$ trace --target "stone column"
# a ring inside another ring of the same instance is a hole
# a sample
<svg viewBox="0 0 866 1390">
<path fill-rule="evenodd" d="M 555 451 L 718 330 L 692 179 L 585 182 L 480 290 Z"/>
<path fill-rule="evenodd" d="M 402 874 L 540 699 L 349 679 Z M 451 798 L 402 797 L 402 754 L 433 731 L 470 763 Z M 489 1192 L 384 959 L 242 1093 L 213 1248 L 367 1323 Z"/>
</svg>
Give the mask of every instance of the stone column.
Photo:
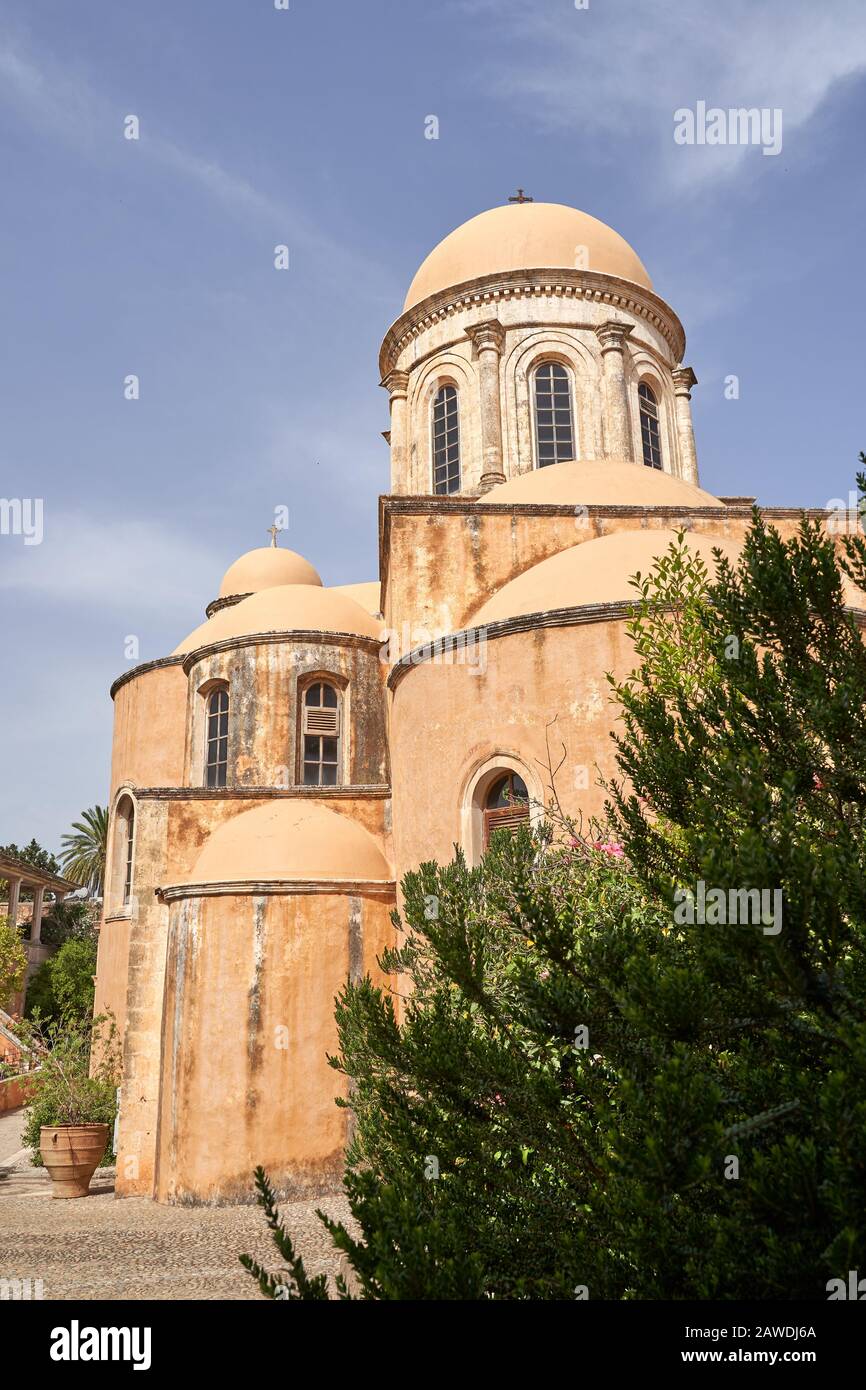
<svg viewBox="0 0 866 1390">
<path fill-rule="evenodd" d="M 389 400 L 391 425 L 387 435 L 391 453 L 391 484 L 392 492 L 406 492 L 411 491 L 408 474 L 409 444 L 407 433 L 407 402 L 409 375 L 407 371 L 394 369 L 383 381 L 382 386 L 389 391 Z"/>
<path fill-rule="evenodd" d="M 31 922 L 30 945 L 38 945 L 41 940 L 41 925 L 42 921 L 45 889 L 42 885 L 34 887 L 33 913 Z"/>
<path fill-rule="evenodd" d="M 14 929 L 17 925 L 17 921 L 19 908 L 20 892 L 22 880 L 20 876 L 15 876 L 7 875 L 7 879 L 9 887 L 8 918 L 9 925 Z"/>
<path fill-rule="evenodd" d="M 680 365 L 674 369 L 672 374 L 675 395 L 676 423 L 681 470 L 681 476 L 688 482 L 699 485 L 696 448 L 690 402 L 692 387 L 697 384 L 697 378 L 692 368 Z"/>
<path fill-rule="evenodd" d="M 482 472 L 480 487 L 482 494 L 505 480 L 503 461 L 502 428 L 500 384 L 500 362 L 505 336 L 503 325 L 495 319 L 467 328 L 466 332 L 472 343 L 479 365 L 482 436 Z"/>
<path fill-rule="evenodd" d="M 625 365 L 626 342 L 633 331 L 633 326 L 617 321 L 609 321 L 596 328 L 596 333 L 601 346 L 604 383 L 604 422 L 605 456 L 633 460 L 630 415 Z"/>
</svg>

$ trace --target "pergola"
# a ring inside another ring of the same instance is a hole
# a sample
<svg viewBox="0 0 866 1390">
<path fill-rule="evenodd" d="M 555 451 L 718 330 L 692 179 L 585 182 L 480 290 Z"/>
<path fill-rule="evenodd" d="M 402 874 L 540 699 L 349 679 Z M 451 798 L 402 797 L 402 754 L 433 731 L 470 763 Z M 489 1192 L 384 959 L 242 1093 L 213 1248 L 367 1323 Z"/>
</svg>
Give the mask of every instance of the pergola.
<svg viewBox="0 0 866 1390">
<path fill-rule="evenodd" d="M 40 944 L 45 891 L 52 893 L 57 903 L 81 886 L 57 875 L 40 869 L 16 857 L 0 853 L 0 880 L 7 879 L 9 886 L 8 919 L 11 926 L 17 927 L 21 888 L 25 887 L 33 890 L 33 911 L 31 923 L 30 944 L 34 946 Z"/>
</svg>

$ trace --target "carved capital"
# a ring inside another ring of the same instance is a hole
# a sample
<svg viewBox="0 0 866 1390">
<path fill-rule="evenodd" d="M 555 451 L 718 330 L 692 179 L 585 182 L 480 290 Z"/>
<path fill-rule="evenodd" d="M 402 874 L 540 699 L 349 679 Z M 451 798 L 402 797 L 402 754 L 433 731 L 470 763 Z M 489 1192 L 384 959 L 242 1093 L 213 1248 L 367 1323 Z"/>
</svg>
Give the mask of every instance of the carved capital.
<svg viewBox="0 0 866 1390">
<path fill-rule="evenodd" d="M 501 323 L 496 318 L 468 327 L 465 331 L 473 346 L 476 353 L 492 350 L 501 355 L 505 340 L 505 331 Z"/>
<path fill-rule="evenodd" d="M 613 351 L 623 353 L 628 339 L 634 330 L 633 325 L 626 324 L 618 321 L 608 321 L 598 326 L 595 331 L 601 346 L 602 355 Z"/>
<path fill-rule="evenodd" d="M 699 382 L 692 368 L 681 365 L 673 369 L 672 376 L 676 396 L 684 396 L 689 400 L 691 395 L 691 389 Z"/>
<path fill-rule="evenodd" d="M 392 401 L 396 398 L 406 398 L 408 389 L 409 374 L 406 370 L 394 369 L 381 382 L 382 387 L 387 390 Z"/>
</svg>

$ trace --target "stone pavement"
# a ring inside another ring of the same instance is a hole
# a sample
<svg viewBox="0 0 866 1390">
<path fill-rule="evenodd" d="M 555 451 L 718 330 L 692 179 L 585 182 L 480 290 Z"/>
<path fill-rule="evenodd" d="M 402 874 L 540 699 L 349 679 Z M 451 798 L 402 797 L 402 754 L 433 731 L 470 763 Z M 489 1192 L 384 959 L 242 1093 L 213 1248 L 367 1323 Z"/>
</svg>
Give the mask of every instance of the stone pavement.
<svg viewBox="0 0 866 1390">
<path fill-rule="evenodd" d="M 114 1199 L 112 1169 L 97 1170 L 89 1197 L 62 1201 L 51 1199 L 48 1175 L 29 1164 L 29 1154 L 20 1155 L 21 1111 L 14 1116 L 0 1116 L 0 1279 L 42 1280 L 45 1300 L 140 1299 L 185 1300 L 260 1299 L 256 1284 L 237 1262 L 239 1253 L 249 1253 L 274 1270 L 281 1264 L 258 1205 L 192 1208 L 162 1205 L 143 1198 Z M 334 1217 L 348 1218 L 348 1207 L 342 1193 L 308 1201 L 284 1204 L 281 1212 L 310 1274 L 339 1271 L 339 1257 L 314 1212 L 318 1206 Z"/>
</svg>

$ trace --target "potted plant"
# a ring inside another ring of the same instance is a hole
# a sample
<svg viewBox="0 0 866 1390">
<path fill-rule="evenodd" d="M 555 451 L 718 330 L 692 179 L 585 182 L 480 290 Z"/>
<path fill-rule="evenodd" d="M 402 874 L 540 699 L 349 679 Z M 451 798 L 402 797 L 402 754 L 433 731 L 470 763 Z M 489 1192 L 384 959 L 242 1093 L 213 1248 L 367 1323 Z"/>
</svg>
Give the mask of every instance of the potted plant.
<svg viewBox="0 0 866 1390">
<path fill-rule="evenodd" d="M 42 1030 L 37 1019 L 33 1029 L 45 1049 L 39 1069 L 33 1074 L 33 1094 L 22 1142 L 33 1148 L 33 1165 L 46 1167 L 52 1183 L 52 1196 L 59 1199 L 86 1196 L 96 1167 L 114 1156 L 107 1150 L 110 1131 L 115 1118 L 119 1063 L 114 1024 L 103 1017 L 91 1021 L 66 1013 Z"/>
</svg>

